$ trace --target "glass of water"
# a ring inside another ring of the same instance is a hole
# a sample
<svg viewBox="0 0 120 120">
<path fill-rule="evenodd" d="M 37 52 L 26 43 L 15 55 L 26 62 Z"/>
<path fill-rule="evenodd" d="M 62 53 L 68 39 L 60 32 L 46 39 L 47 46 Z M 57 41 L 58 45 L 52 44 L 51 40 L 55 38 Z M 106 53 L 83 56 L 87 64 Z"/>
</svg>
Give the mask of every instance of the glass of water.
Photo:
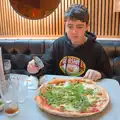
<svg viewBox="0 0 120 120">
<path fill-rule="evenodd" d="M 11 61 L 8 59 L 4 59 L 4 64 L 3 62 L 4 66 L 5 79 L 8 79 L 9 75 L 11 71 Z"/>
<path fill-rule="evenodd" d="M 17 91 L 19 103 L 21 103 L 25 102 L 28 96 L 28 81 L 25 80 L 21 78 L 17 75 L 13 75 L 15 74 L 9 76 L 11 82 L 12 80 L 13 82 L 17 80 L 18 82 L 18 86 Z"/>
<path fill-rule="evenodd" d="M 5 74 L 9 74 L 11 71 L 11 63 L 10 59 L 4 59 L 4 70 Z"/>
</svg>

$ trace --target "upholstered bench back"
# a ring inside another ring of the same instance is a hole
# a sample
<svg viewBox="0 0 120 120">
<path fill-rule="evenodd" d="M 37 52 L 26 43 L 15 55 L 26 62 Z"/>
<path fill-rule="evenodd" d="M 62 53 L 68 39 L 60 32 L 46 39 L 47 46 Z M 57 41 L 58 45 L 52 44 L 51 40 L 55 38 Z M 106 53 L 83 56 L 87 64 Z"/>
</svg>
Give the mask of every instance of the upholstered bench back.
<svg viewBox="0 0 120 120">
<path fill-rule="evenodd" d="M 27 74 L 29 73 L 26 71 L 28 62 L 32 59 L 32 57 L 37 55 L 37 56 L 41 57 L 49 47 L 50 47 L 54 40 L 48 40 L 50 39 L 44 40 L 45 39 L 40 40 L 36 39 L 32 40 L 28 39 L 18 39 L 20 40 L 14 39 L 0 39 L 0 46 L 1 46 L 3 51 L 3 55 L 4 59 L 10 59 L 12 64 L 12 72 L 16 73 Z M 115 76 L 120 76 L 120 42 L 118 39 L 117 41 L 113 39 L 114 40 L 108 40 L 110 39 L 105 40 L 101 40 L 97 39 L 97 41 L 101 43 L 101 44 L 105 50 L 109 58 L 112 69 Z"/>
</svg>

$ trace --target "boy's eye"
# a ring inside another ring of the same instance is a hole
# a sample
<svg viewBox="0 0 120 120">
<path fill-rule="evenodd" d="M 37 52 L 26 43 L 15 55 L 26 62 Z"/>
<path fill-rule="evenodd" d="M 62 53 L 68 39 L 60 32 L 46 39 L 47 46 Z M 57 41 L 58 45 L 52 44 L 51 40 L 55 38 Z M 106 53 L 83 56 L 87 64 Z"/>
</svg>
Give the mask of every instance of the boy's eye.
<svg viewBox="0 0 120 120">
<path fill-rule="evenodd" d="M 74 27 L 72 26 L 68 26 L 69 29 L 70 27 L 70 29 Z"/>
<path fill-rule="evenodd" d="M 76 27 L 79 29 L 84 28 L 80 26 L 81 27 Z"/>
</svg>

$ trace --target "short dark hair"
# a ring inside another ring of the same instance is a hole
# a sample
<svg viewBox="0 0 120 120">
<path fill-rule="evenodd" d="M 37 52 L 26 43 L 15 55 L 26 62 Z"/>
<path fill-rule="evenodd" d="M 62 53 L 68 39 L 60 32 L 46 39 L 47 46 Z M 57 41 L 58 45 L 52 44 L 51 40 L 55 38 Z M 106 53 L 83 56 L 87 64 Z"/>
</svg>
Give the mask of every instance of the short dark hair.
<svg viewBox="0 0 120 120">
<path fill-rule="evenodd" d="M 89 16 L 88 9 L 83 5 L 79 4 L 75 4 L 71 6 L 70 6 L 66 12 L 65 13 L 64 18 L 66 22 L 67 19 L 76 20 L 80 20 L 82 22 L 86 22 L 87 25 L 89 21 Z"/>
</svg>

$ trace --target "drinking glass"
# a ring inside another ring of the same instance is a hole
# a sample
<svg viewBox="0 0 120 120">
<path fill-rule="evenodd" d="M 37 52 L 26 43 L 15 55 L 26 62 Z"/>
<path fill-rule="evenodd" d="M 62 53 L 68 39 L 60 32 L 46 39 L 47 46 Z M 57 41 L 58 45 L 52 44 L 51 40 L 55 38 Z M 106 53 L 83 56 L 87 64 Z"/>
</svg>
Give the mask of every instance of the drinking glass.
<svg viewBox="0 0 120 120">
<path fill-rule="evenodd" d="M 10 73 L 11 69 L 11 61 L 8 59 L 4 59 L 4 68 L 5 74 L 6 74 Z"/>
<path fill-rule="evenodd" d="M 8 59 L 4 59 L 4 67 L 5 79 L 7 80 L 10 74 L 11 70 L 11 61 Z"/>
<path fill-rule="evenodd" d="M 28 81 L 26 80 L 21 79 L 21 78 L 16 75 L 10 75 L 9 77 L 9 81 L 14 82 L 16 82 L 17 79 L 18 83 L 17 91 L 19 103 L 22 103 L 26 101 L 28 96 Z"/>
<path fill-rule="evenodd" d="M 19 112 L 18 102 L 17 89 L 18 85 L 18 81 L 16 79 L 16 82 L 12 82 L 5 80 L 3 81 L 1 81 L 0 86 L 0 90 L 1 96 L 3 100 L 4 104 L 4 113 L 8 115 L 14 115 Z"/>
<path fill-rule="evenodd" d="M 17 76 L 9 76 L 9 78 L 10 79 L 1 81 L 0 86 L 0 90 L 1 96 L 3 100 L 4 104 L 4 112 L 5 114 L 10 116 L 13 115 L 17 114 L 19 111 L 19 103 L 23 103 L 26 100 L 27 96 L 27 83 L 24 84 L 24 81 L 20 80 Z"/>
</svg>

